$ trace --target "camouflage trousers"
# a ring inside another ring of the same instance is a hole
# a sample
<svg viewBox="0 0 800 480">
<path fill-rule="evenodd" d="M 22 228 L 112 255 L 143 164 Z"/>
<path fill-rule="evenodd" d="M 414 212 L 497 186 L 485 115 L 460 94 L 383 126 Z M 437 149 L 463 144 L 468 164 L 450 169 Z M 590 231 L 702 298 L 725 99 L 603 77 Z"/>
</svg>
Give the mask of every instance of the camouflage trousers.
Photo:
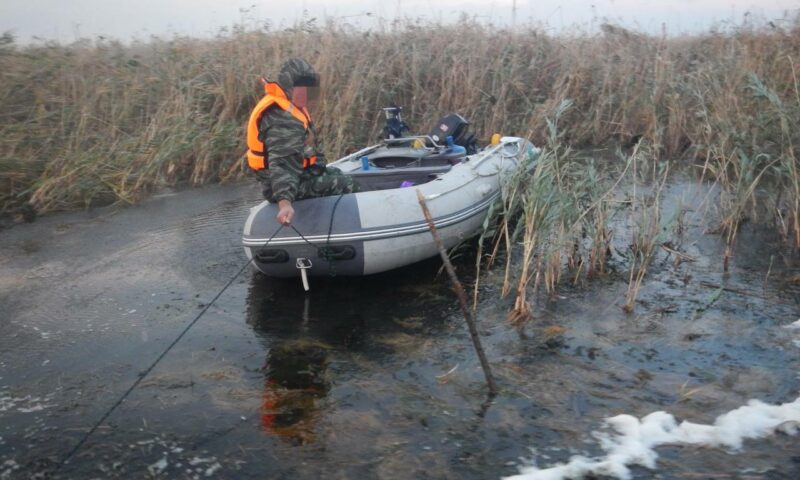
<svg viewBox="0 0 800 480">
<path fill-rule="evenodd" d="M 351 176 L 343 174 L 339 169 L 325 167 L 324 170 L 318 168 L 314 170 L 308 168 L 302 172 L 299 179 L 295 200 L 300 200 L 304 199 L 353 193 L 359 190 L 357 185 Z M 262 191 L 264 198 L 271 202 L 275 202 L 271 186 L 270 176 L 268 170 L 261 170 L 256 172 L 258 178 L 263 187 Z"/>
</svg>

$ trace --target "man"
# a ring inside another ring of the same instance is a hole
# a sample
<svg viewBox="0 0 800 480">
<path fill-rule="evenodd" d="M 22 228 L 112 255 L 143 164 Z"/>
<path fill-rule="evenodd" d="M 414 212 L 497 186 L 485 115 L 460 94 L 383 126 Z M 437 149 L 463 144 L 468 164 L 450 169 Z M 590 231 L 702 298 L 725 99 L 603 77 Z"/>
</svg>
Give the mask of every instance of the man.
<svg viewBox="0 0 800 480">
<path fill-rule="evenodd" d="M 265 95 L 251 113 L 247 127 L 248 164 L 255 172 L 263 186 L 264 197 L 271 202 L 278 204 L 279 212 L 276 218 L 279 223 L 287 225 L 292 221 L 294 214 L 292 202 L 302 199 L 355 192 L 355 185 L 351 177 L 343 174 L 338 169 L 325 167 L 325 160 L 307 106 L 315 101 L 318 94 L 319 78 L 309 63 L 302 59 L 294 58 L 289 60 L 282 66 L 277 82 L 265 82 Z"/>
</svg>

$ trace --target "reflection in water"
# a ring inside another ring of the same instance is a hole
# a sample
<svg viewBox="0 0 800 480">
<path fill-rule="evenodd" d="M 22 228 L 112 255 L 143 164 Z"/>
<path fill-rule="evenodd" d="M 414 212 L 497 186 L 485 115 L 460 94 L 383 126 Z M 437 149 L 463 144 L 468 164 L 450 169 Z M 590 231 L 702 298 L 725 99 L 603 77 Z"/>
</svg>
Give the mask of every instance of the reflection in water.
<svg viewBox="0 0 800 480">
<path fill-rule="evenodd" d="M 446 316 L 430 308 L 448 296 L 439 296 L 441 285 L 435 278 L 437 263 L 430 262 L 384 275 L 361 278 L 316 279 L 310 292 L 305 293 L 297 280 L 275 280 L 254 273 L 248 293 L 247 321 L 262 340 L 267 350 L 261 420 L 264 429 L 292 443 L 303 444 L 315 441 L 315 431 L 331 387 L 328 365 L 331 354 L 337 351 L 357 352 L 366 355 L 384 347 L 381 355 L 387 354 L 386 347 L 397 347 L 391 340 L 396 337 L 405 340 L 421 335 L 428 336 Z M 409 318 L 416 318 L 424 310 L 424 322 L 408 322 Z M 366 342 L 367 334 L 372 340 Z"/>
<path fill-rule="evenodd" d="M 345 287 L 338 288 L 334 285 L 323 285 L 305 294 L 296 282 L 271 280 L 255 273 L 249 290 L 247 320 L 269 349 L 264 370 L 265 374 L 263 400 L 261 410 L 261 422 L 264 429 L 293 443 L 302 444 L 313 442 L 315 426 L 319 418 L 319 411 L 330 388 L 330 383 L 327 377 L 328 356 L 332 349 L 357 349 L 364 331 L 364 319 L 359 311 L 358 304 Z"/>
<path fill-rule="evenodd" d="M 317 419 L 318 403 L 323 401 L 329 389 L 329 383 L 325 377 L 327 365 L 327 347 L 324 343 L 312 341 L 304 341 L 300 339 L 277 343 L 270 349 L 265 368 L 266 375 L 261 413 L 261 424 L 265 430 L 295 442 L 304 444 L 314 441 L 313 431 Z"/>
</svg>

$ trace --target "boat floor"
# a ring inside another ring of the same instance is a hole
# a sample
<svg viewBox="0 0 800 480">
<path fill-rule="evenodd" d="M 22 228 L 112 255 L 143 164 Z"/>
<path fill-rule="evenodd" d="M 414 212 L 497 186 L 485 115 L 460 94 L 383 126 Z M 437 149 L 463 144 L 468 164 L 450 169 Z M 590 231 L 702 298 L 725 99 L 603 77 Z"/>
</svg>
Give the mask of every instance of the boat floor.
<svg viewBox="0 0 800 480">
<path fill-rule="evenodd" d="M 394 168 L 375 168 L 367 170 L 358 170 L 347 173 L 352 176 L 358 186 L 360 191 L 366 191 L 383 190 L 423 184 L 434 180 L 451 169 L 452 165 L 439 165 L 435 166 Z"/>
</svg>

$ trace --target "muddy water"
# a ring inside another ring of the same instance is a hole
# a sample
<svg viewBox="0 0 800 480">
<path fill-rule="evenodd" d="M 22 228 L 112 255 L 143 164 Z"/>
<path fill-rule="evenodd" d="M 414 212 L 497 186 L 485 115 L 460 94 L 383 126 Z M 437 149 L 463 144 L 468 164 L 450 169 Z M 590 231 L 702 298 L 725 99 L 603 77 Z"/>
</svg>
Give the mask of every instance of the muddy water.
<svg viewBox="0 0 800 480">
<path fill-rule="evenodd" d="M 312 292 L 304 295 L 298 281 L 277 282 L 249 272 L 234 284 L 55 477 L 272 478 L 494 478 L 513 474 L 534 448 L 540 466 L 599 450 L 590 434 L 608 416 L 624 413 L 640 416 L 659 409 L 705 424 L 754 397 L 769 402 L 792 401 L 799 393 L 800 340 L 784 327 L 800 317 L 797 259 L 767 233 L 748 226 L 741 234 L 730 274 L 722 275 L 720 238 L 702 233 L 704 210 L 698 208 L 685 215 L 684 232 L 676 247 L 687 256 L 682 264 L 660 251 L 632 315 L 622 313 L 625 285 L 622 258 L 627 239 L 619 236 L 608 276 L 579 287 L 564 286 L 555 302 L 537 304 L 537 319 L 519 330 L 504 320 L 513 299 L 498 299 L 500 271 L 490 272 L 483 285 L 478 313 L 482 338 L 502 389 L 500 396 L 486 404 L 484 381 L 455 301 L 434 261 L 366 280 L 338 278 L 312 281 Z M 259 198 L 256 188 L 227 186 L 163 195 L 136 207 L 56 215 L 0 233 L 0 478 L 25 478 L 49 472 L 240 267 L 245 260 L 238 241 L 248 207 Z M 719 449 L 660 447 L 659 470 L 634 469 L 636 478 L 799 478 L 800 443 L 796 437 L 777 436 L 748 443 L 736 456 Z M 686 183 L 671 187 L 667 206 L 698 203 L 705 193 Z M 565 334 L 548 338 L 545 327 L 563 326 Z M 466 279 L 471 261 L 460 265 Z"/>
</svg>

